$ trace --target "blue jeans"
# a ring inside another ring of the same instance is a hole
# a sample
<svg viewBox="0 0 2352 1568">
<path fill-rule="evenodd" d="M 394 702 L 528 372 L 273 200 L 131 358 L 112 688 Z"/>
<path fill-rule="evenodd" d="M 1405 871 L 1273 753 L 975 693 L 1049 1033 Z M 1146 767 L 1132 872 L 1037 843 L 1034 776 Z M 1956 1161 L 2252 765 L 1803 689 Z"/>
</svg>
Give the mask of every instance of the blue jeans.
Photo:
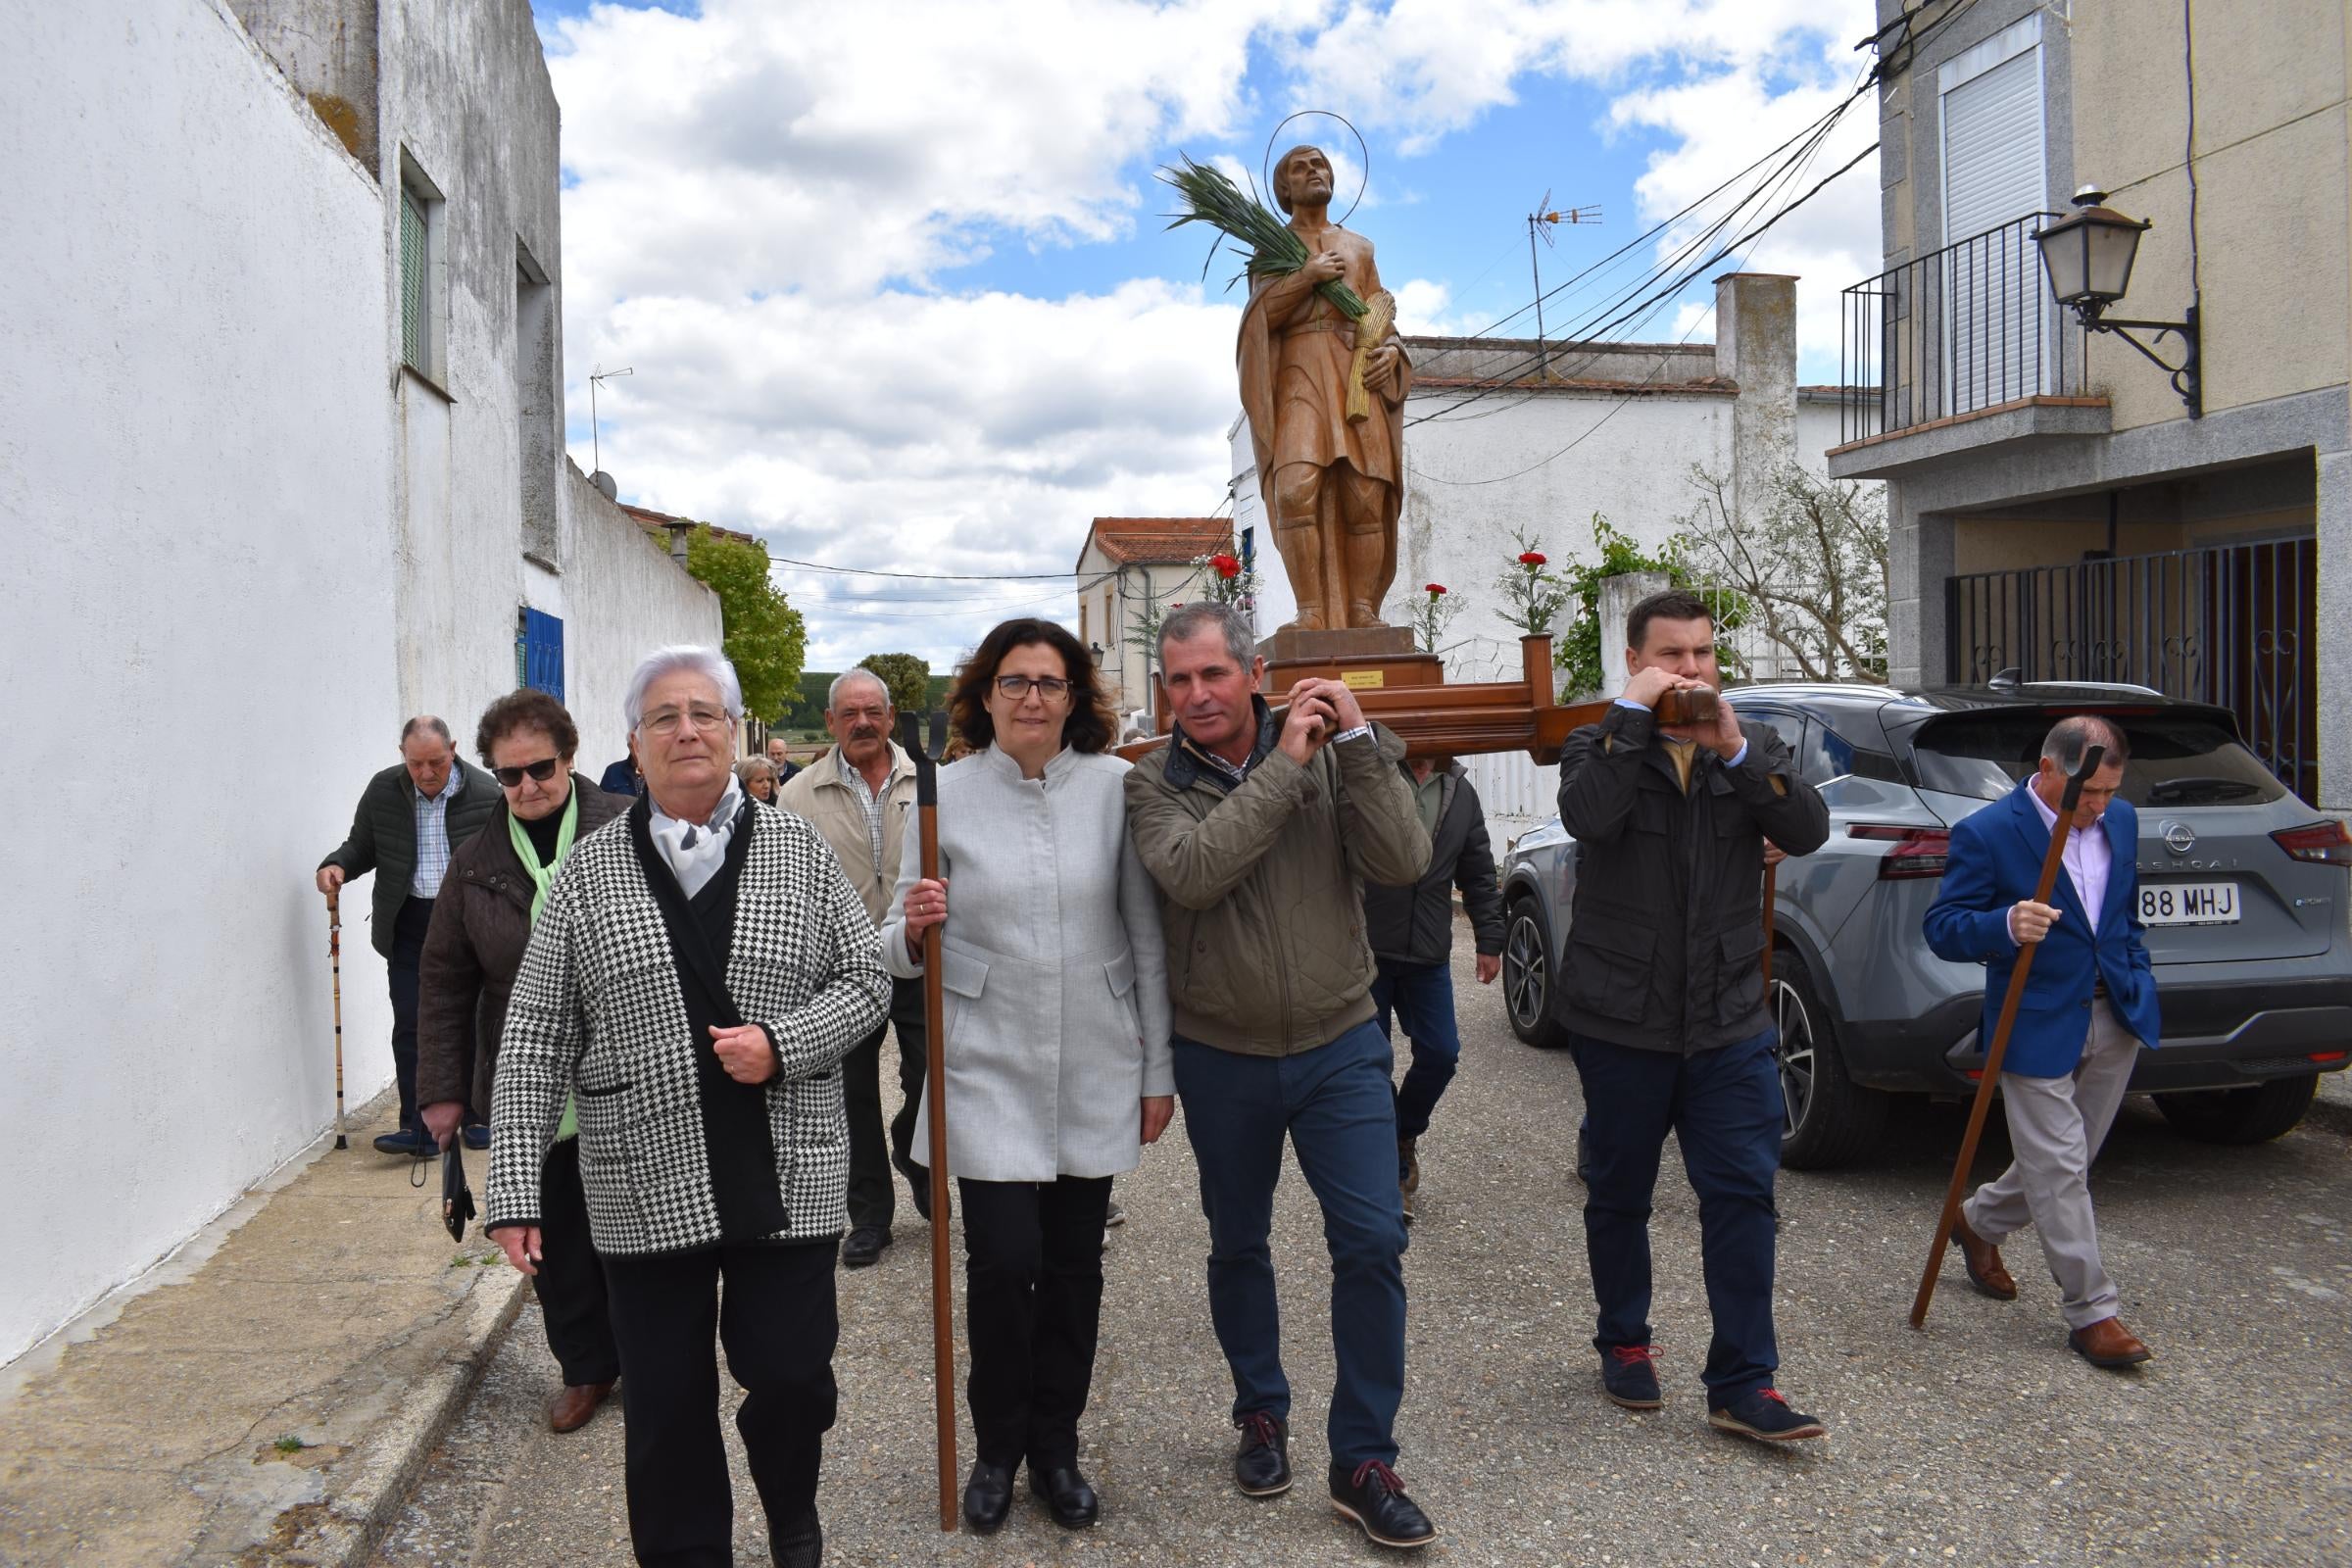
<svg viewBox="0 0 2352 1568">
<path fill-rule="evenodd" d="M 1397 1457 L 1392 1427 L 1403 1393 L 1406 1300 L 1400 1256 L 1407 1243 L 1397 1183 L 1391 1050 L 1375 1023 L 1367 1022 L 1311 1051 L 1282 1057 L 1247 1055 L 1176 1037 L 1173 1047 L 1176 1085 L 1197 1162 L 1211 1244 L 1207 1279 L 1212 1321 L 1235 1382 L 1234 1417 L 1263 1409 L 1288 1422 L 1292 1394 L 1280 1360 L 1277 1296 L 1268 1239 L 1286 1134 L 1322 1207 L 1333 1271 L 1331 1315 L 1337 1376 L 1326 1427 L 1331 1459 L 1349 1466 Z"/>
<path fill-rule="evenodd" d="M 1711 1406 L 1720 1408 L 1771 1384 L 1778 1361 L 1772 1311 L 1777 1224 L 1774 1192 L 1784 1115 L 1784 1099 L 1770 1050 L 1774 1037 L 1769 1030 L 1728 1046 L 1691 1054 L 1633 1049 L 1579 1036 L 1572 1043 L 1588 1109 L 1590 1169 L 1585 1216 L 1588 1252 L 1598 1308 L 1596 1349 L 1649 1345 L 1652 1284 L 1648 1224 L 1664 1136 L 1670 1128 L 1677 1133 L 1687 1175 L 1699 1200 L 1702 1262 L 1714 1332 L 1702 1376 Z"/>
<path fill-rule="evenodd" d="M 1410 1062 L 1396 1100 L 1396 1132 L 1399 1139 L 1416 1139 L 1427 1132 L 1434 1108 L 1457 1070 L 1460 1049 L 1449 964 L 1410 965 L 1379 959 L 1371 994 L 1383 1035 L 1393 1041 L 1392 1014 L 1402 1024 L 1410 1045 Z"/>
</svg>

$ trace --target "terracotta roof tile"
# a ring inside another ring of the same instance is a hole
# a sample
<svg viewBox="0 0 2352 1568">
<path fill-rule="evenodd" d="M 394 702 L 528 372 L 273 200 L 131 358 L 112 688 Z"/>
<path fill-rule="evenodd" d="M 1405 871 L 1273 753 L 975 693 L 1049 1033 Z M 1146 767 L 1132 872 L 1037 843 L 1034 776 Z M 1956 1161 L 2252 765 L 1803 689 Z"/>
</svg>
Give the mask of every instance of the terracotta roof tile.
<svg viewBox="0 0 2352 1568">
<path fill-rule="evenodd" d="M 1231 538 L 1231 522 L 1222 517 L 1096 517 L 1078 558 L 1082 563 L 1090 546 L 1114 564 L 1190 563 L 1196 557 L 1210 553 Z"/>
<path fill-rule="evenodd" d="M 667 544 L 667 528 L 675 524 L 699 524 L 698 520 L 664 514 L 650 509 L 618 502 L 620 509 L 634 519 L 648 532 Z M 745 542 L 758 542 L 756 535 L 710 524 L 711 531 L 715 536 Z"/>
</svg>

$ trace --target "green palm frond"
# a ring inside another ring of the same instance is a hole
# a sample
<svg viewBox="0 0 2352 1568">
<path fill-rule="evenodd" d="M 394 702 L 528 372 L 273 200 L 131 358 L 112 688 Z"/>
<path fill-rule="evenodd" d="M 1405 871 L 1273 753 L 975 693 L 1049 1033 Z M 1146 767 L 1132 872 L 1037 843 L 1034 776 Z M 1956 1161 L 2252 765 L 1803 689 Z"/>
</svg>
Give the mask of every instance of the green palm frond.
<svg viewBox="0 0 2352 1568">
<path fill-rule="evenodd" d="M 1187 210 L 1171 216 L 1170 229 L 1192 221 L 1206 223 L 1247 250 L 1246 274 L 1252 277 L 1288 275 L 1301 270 L 1309 258 L 1305 243 L 1267 208 L 1244 193 L 1223 173 L 1179 154 L 1179 166 L 1163 168 L 1157 176 L 1177 191 Z M 1343 281 L 1335 278 L 1317 285 L 1318 291 L 1351 320 L 1363 318 L 1367 304 Z M 1208 260 L 1213 261 L 1217 245 L 1213 242 Z"/>
</svg>

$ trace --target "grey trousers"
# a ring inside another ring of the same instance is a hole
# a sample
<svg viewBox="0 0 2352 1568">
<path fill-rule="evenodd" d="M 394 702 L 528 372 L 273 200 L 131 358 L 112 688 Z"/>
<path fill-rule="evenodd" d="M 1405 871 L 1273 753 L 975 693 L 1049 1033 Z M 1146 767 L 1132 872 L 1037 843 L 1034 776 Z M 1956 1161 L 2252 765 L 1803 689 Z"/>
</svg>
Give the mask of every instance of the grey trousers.
<svg viewBox="0 0 2352 1568">
<path fill-rule="evenodd" d="M 2094 1001 L 2082 1057 L 2070 1077 L 2044 1078 L 2002 1073 L 2001 1092 L 2014 1152 L 2014 1162 L 1997 1178 L 1980 1188 L 1962 1206 L 1967 1225 L 1985 1242 L 1996 1245 L 2031 1222 L 2037 1230 L 2049 1271 L 2063 1293 L 2063 1316 L 2072 1330 L 2117 1315 L 2119 1294 L 2102 1266 L 2086 1174 L 2116 1115 L 2141 1044 L 2114 1015 L 2105 1000 Z"/>
</svg>

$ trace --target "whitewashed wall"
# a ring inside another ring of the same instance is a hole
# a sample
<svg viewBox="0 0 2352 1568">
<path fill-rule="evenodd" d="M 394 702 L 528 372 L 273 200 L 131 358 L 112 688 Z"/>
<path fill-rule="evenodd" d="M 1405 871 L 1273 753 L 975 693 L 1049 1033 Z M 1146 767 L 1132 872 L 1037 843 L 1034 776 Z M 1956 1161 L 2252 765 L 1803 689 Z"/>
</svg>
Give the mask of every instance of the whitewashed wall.
<svg viewBox="0 0 2352 1568">
<path fill-rule="evenodd" d="M 326 926 L 312 868 L 341 838 L 368 774 L 397 760 L 389 479 L 380 192 L 209 0 L 93 1 L 11 6 L 0 72 L 0 156 L 16 220 L 0 225 L 0 302 L 11 389 L 0 409 L 0 710 L 24 830 L 0 835 L 0 1147 L 9 1150 L 8 1199 L 0 1213 L 0 1361 L 162 1255 L 313 1138 L 333 1110 Z M 357 912 L 345 935 L 344 1018 L 349 1076 L 361 1099 L 391 1076 L 383 972 Z"/>
</svg>

